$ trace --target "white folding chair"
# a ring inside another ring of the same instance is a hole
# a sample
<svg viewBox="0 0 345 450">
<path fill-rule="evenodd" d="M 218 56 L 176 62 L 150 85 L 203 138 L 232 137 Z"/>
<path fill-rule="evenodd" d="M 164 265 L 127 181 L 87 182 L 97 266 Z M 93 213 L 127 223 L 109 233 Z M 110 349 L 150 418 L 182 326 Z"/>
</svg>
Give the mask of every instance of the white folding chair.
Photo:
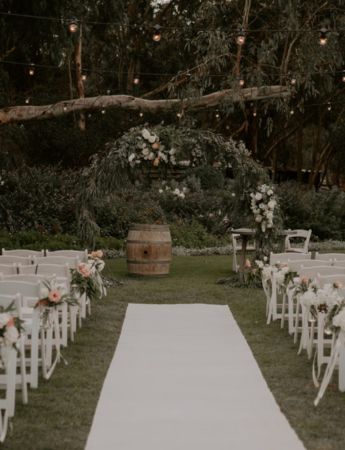
<svg viewBox="0 0 345 450">
<path fill-rule="evenodd" d="M 38 250 L 23 249 L 19 249 L 7 250 L 3 248 L 2 249 L 2 255 L 7 256 L 14 256 L 27 257 L 40 256 L 44 256 L 44 250 L 36 251 Z"/>
<path fill-rule="evenodd" d="M 43 257 L 35 257 L 34 260 L 34 264 L 49 264 L 64 265 L 68 264 L 70 268 L 75 268 L 80 262 L 79 258 L 74 256 L 70 257 L 66 256 L 47 256 Z"/>
<path fill-rule="evenodd" d="M 306 260 L 311 259 L 311 252 L 307 253 L 290 253 L 286 252 L 280 253 L 275 253 L 271 252 L 270 255 L 270 265 L 272 265 L 280 263 L 285 263 L 289 261 L 302 260 Z"/>
<path fill-rule="evenodd" d="M 338 268 L 334 266 L 333 268 L 332 266 L 333 272 L 329 271 L 325 272 L 326 271 L 319 272 L 321 271 L 318 272 L 317 279 L 320 286 L 321 287 L 322 287 L 326 284 L 331 284 L 338 283 L 342 286 L 339 287 L 344 287 L 345 285 L 345 269 L 344 267 L 340 268 Z"/>
<path fill-rule="evenodd" d="M 62 265 L 58 264 L 48 264 L 38 263 L 36 272 L 40 276 L 54 276 L 54 285 L 62 291 L 69 294 L 71 290 L 70 287 L 70 281 L 71 277 L 70 272 L 70 268 L 67 263 Z M 61 342 L 63 346 L 67 346 L 68 326 L 70 330 L 70 336 L 72 343 L 74 340 L 74 335 L 76 330 L 78 306 L 64 304 L 59 307 L 60 311 Z M 44 258 L 45 261 L 47 258 Z"/>
<path fill-rule="evenodd" d="M 12 275 L 17 274 L 17 265 L 15 264 L 0 264 L 0 273 L 4 275 Z"/>
<path fill-rule="evenodd" d="M 20 386 L 22 393 L 22 400 L 23 404 L 28 404 L 28 398 L 27 381 L 25 358 L 25 337 L 22 333 L 19 338 L 17 345 L 19 352 L 19 360 L 20 374 L 17 374 L 16 370 L 14 371 L 11 382 L 14 380 L 14 386 Z M 12 311 L 8 312 L 12 317 L 16 317 L 22 320 L 21 306 L 21 302 L 22 302 L 20 294 L 12 295 L 6 295 L 0 294 L 0 306 L 5 309 L 6 309 L 12 306 Z M 15 359 L 17 368 L 17 353 Z M 3 384 L 1 378 L 0 374 L 0 384 Z M 14 403 L 13 405 L 13 414 L 14 412 Z"/>
<path fill-rule="evenodd" d="M 285 241 L 285 251 L 288 252 L 307 253 L 308 251 L 309 243 L 312 231 L 311 229 L 308 230 L 298 229 L 295 230 L 288 231 L 292 233 L 286 236 Z"/>
<path fill-rule="evenodd" d="M 26 257 L 11 255 L 0 255 L 0 264 L 4 264 L 7 265 L 11 264 L 24 265 L 28 265 L 32 263 L 32 261 L 31 257 Z"/>
<path fill-rule="evenodd" d="M 345 253 L 320 253 L 316 252 L 315 255 L 315 259 L 322 260 L 326 260 L 324 259 L 335 261 L 333 260 L 341 261 L 345 261 Z"/>
<path fill-rule="evenodd" d="M 39 311 L 35 307 L 36 304 L 40 297 L 41 287 L 41 283 L 39 282 L 32 283 L 23 281 L 9 280 L 0 280 L 0 292 L 2 295 L 13 296 L 19 294 L 22 302 L 21 307 L 21 316 L 24 321 L 23 325 L 26 335 L 26 340 L 25 344 L 30 351 L 30 355 L 27 361 L 30 366 L 30 372 L 28 375 L 28 379 L 32 388 L 38 388 L 38 371 L 39 361 L 38 357 L 39 349 L 39 336 L 40 322 Z"/>
<path fill-rule="evenodd" d="M 78 258 L 80 262 L 87 262 L 88 260 L 88 251 L 87 249 L 79 251 L 80 250 L 56 250 L 54 251 L 46 250 L 46 256 L 48 257 L 57 256 L 70 257 L 74 258 L 76 257 Z"/>
<path fill-rule="evenodd" d="M 13 348 L 7 348 L 6 352 L 5 373 L 0 375 L 0 382 L 4 387 L 5 393 L 4 397 L 0 399 L 0 441 L 2 444 L 5 440 L 7 433 L 9 420 L 14 416 L 15 404 L 16 375 L 16 371 L 17 351 Z"/>
</svg>

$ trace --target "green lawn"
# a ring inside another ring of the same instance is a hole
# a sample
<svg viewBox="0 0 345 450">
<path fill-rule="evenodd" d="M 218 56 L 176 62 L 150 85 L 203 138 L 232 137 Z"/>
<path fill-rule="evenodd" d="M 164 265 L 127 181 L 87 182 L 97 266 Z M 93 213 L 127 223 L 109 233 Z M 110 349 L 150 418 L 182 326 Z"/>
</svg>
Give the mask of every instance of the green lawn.
<svg viewBox="0 0 345 450">
<path fill-rule="evenodd" d="M 76 342 L 62 352 L 69 365 L 60 364 L 49 382 L 41 381 L 37 390 L 29 392 L 29 405 L 21 406 L 19 394 L 13 429 L 3 446 L 4 449 L 39 450 L 75 450 L 84 448 L 104 378 L 114 352 L 128 302 L 139 303 L 205 303 L 228 304 L 240 326 L 279 405 L 309 450 L 344 450 L 345 440 L 345 395 L 338 392 L 335 387 L 329 389 L 318 407 L 314 409 L 313 402 L 316 392 L 311 379 L 311 364 L 304 354 L 299 356 L 290 336 L 276 323 L 265 326 L 265 303 L 262 291 L 258 289 L 240 289 L 216 284 L 216 279 L 230 275 L 231 259 L 227 256 L 209 256 L 205 257 L 174 257 L 171 274 L 168 278 L 150 279 L 128 278 L 124 259 L 108 261 L 106 273 L 122 280 L 124 285 L 110 290 L 107 298 L 93 305 L 92 315 L 77 333 Z"/>
</svg>

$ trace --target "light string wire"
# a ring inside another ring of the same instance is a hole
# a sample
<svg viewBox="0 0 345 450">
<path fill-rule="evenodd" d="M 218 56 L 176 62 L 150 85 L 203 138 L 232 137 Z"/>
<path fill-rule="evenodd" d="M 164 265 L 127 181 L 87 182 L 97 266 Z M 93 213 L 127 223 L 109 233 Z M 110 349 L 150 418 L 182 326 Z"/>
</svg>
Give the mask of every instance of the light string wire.
<svg viewBox="0 0 345 450">
<path fill-rule="evenodd" d="M 17 65 L 29 68 L 38 68 L 54 70 L 62 70 L 67 68 L 67 64 L 57 65 L 52 65 L 29 62 L 24 62 L 9 60 L 0 60 L 0 64 Z M 183 70 L 177 73 L 159 72 L 139 72 L 135 73 L 135 76 L 146 76 L 169 77 L 177 78 L 191 75 L 193 72 L 197 72 L 197 68 Z M 324 70 L 305 72 L 298 71 L 296 73 L 292 72 L 282 77 L 289 80 L 296 77 L 297 74 L 302 76 L 309 75 L 336 75 L 340 74 L 345 75 L 345 69 L 339 69 L 334 71 Z M 95 73 L 100 74 L 114 74 L 114 71 L 111 70 L 83 68 L 82 73 L 89 74 Z M 205 77 L 224 78 L 229 78 L 230 74 L 211 74 L 213 73 L 205 75 Z M 270 69 L 279 71 L 280 67 L 272 67 L 270 64 Z M 116 74 L 128 74 L 128 71 L 122 71 L 120 72 L 116 72 Z M 245 72 L 250 68 L 246 68 L 242 75 L 244 78 Z M 261 67 L 265 67 L 264 63 Z M 280 74 L 276 75 L 280 77 Z"/>
<path fill-rule="evenodd" d="M 123 26 L 131 28 L 143 28 L 143 25 L 135 24 L 124 24 L 120 22 L 108 22 L 102 21 L 80 20 L 75 17 L 64 17 L 58 18 L 58 17 L 35 15 L 31 14 L 15 13 L 8 11 L 0 11 L 0 16 L 9 17 L 27 18 L 29 19 L 53 21 L 68 24 L 73 20 L 79 23 L 97 25 L 112 25 Z M 285 28 L 263 28 L 256 30 L 248 29 L 245 30 L 246 34 L 268 32 L 266 31 L 275 32 L 292 32 L 296 33 L 301 32 L 320 32 L 320 28 L 293 28 L 289 29 Z M 161 29 L 172 30 L 182 29 L 182 27 L 171 27 L 163 25 L 159 25 Z M 233 28 L 227 30 L 231 33 L 238 33 L 240 26 Z M 335 30 L 327 29 L 328 32 L 344 31 L 345 28 L 340 27 Z M 219 27 L 212 28 L 208 27 L 207 29 L 211 31 L 223 29 L 220 25 Z M 345 9 L 339 8 L 340 13 L 345 14 Z M 200 29 L 205 30 L 202 26 Z"/>
</svg>

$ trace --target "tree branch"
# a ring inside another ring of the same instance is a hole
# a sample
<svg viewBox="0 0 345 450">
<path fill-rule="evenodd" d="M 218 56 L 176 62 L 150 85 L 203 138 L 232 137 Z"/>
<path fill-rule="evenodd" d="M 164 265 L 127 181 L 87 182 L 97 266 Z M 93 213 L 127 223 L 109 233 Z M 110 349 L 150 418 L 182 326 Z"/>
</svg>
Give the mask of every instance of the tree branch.
<svg viewBox="0 0 345 450">
<path fill-rule="evenodd" d="M 109 108 L 114 108 L 132 111 L 140 111 L 152 113 L 194 110 L 213 108 L 226 101 L 233 102 L 240 102 L 279 97 L 288 97 L 291 91 L 285 86 L 276 85 L 239 89 L 228 89 L 216 92 L 196 98 L 176 99 L 150 100 L 127 95 L 115 95 L 81 98 L 63 101 L 54 104 L 35 106 L 31 105 L 27 106 L 16 106 L 0 109 L 0 124 L 26 121 L 35 119 L 38 120 L 52 118 L 73 112 L 89 110 L 97 110 Z"/>
</svg>

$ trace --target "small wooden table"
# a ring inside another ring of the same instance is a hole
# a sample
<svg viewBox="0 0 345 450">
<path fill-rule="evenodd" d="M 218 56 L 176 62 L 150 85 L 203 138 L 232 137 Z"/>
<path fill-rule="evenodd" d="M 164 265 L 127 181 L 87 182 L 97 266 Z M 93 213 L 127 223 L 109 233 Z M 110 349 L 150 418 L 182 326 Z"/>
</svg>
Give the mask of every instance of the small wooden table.
<svg viewBox="0 0 345 450">
<path fill-rule="evenodd" d="M 244 276 L 246 259 L 247 249 L 247 245 L 249 238 L 253 238 L 255 236 L 256 230 L 251 228 L 239 228 L 237 229 L 233 229 L 232 228 L 231 233 L 235 234 L 239 234 L 241 237 L 242 244 L 241 251 L 241 255 L 239 267 L 239 276 L 241 281 L 244 281 Z M 289 234 L 293 235 L 294 233 L 293 231 L 289 230 L 281 230 L 279 233 L 280 236 L 284 237 L 288 235 Z"/>
<path fill-rule="evenodd" d="M 255 229 L 247 228 L 239 228 L 237 229 L 233 229 L 232 228 L 231 233 L 235 234 L 239 234 L 241 237 L 241 255 L 239 267 L 239 275 L 241 280 L 243 281 L 244 279 L 245 266 L 247 249 L 247 244 L 250 237 L 254 237 L 255 235 L 256 230 Z"/>
</svg>

